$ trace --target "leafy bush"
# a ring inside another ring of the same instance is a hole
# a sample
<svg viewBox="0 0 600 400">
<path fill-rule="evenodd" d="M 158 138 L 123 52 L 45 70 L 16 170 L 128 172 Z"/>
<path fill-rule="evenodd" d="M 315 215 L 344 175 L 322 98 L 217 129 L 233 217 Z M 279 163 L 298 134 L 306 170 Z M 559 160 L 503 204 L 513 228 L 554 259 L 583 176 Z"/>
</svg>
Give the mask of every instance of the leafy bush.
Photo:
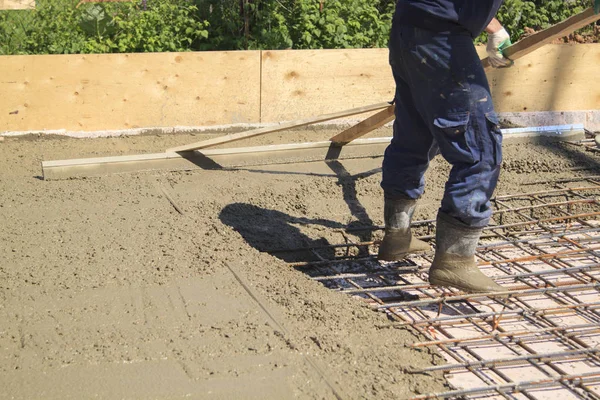
<svg viewBox="0 0 600 400">
<path fill-rule="evenodd" d="M 349 48 L 382 47 L 387 44 L 391 22 L 391 14 L 381 14 L 376 6 L 376 2 L 369 0 L 329 0 L 322 2 L 307 0 L 289 2 L 289 7 L 281 7 L 275 12 L 288 22 L 290 38 L 294 48 L 304 49 L 315 48 Z"/>
<path fill-rule="evenodd" d="M 271 49 L 294 48 L 300 49 L 323 48 L 386 47 L 391 21 L 393 0 L 262 0 L 197 0 L 202 19 L 209 21 L 209 43 L 212 49 Z"/>
<path fill-rule="evenodd" d="M 526 27 L 537 31 L 545 28 L 564 20 L 573 15 L 581 12 L 586 8 L 592 6 L 594 0 L 505 0 L 498 14 L 498 18 L 509 32 L 513 41 L 517 40 L 523 36 Z"/>
<path fill-rule="evenodd" d="M 0 11 L 0 54 L 31 54 L 141 52 L 202 50 L 358 48 L 386 46 L 396 0 L 135 0 L 131 2 L 107 3 L 85 3 L 76 8 L 78 0 L 37 0 L 37 10 L 15 11 Z M 558 22 L 592 5 L 593 0 L 505 0 L 498 16 L 516 42 L 525 32 L 525 28 L 539 30 Z M 476 40 L 485 42 L 485 34 Z"/>
<path fill-rule="evenodd" d="M 87 3 L 77 7 L 78 0 L 44 0 L 38 2 L 37 8 L 31 11 L 7 12 L 0 13 L 0 54 L 57 54 L 80 53 L 140 52 L 183 51 L 196 49 L 199 43 L 208 37 L 207 22 L 199 19 L 197 6 L 186 0 L 148 0 L 141 3 L 126 2 L 118 3 Z"/>
</svg>

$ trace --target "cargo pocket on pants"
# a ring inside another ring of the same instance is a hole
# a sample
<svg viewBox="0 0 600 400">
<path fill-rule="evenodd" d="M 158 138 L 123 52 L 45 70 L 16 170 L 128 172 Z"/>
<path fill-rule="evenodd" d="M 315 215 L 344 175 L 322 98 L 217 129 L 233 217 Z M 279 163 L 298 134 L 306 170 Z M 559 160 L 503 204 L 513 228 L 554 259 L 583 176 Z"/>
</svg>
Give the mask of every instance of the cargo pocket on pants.
<svg viewBox="0 0 600 400">
<path fill-rule="evenodd" d="M 457 113 L 448 113 L 434 119 L 433 124 L 439 133 L 435 135 L 442 154 L 450 164 L 460 163 L 475 163 L 475 158 L 473 152 L 473 144 L 469 134 L 469 126 L 470 112 L 459 112 Z"/>
<path fill-rule="evenodd" d="M 492 142 L 494 145 L 494 161 L 495 165 L 500 165 L 502 162 L 502 148 L 503 136 L 499 124 L 499 120 L 495 112 L 490 112 L 485 114 L 488 126 L 488 131 L 490 135 Z"/>
</svg>

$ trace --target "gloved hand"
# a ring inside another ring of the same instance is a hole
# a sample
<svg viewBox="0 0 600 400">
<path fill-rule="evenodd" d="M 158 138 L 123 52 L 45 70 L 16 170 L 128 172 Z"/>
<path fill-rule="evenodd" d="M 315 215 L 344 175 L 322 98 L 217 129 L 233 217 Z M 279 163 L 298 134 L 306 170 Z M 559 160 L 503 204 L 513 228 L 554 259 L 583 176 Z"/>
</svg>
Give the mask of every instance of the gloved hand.
<svg viewBox="0 0 600 400">
<path fill-rule="evenodd" d="M 486 49 L 489 56 L 490 65 L 495 68 L 509 67 L 513 65 L 513 61 L 503 56 L 502 52 L 504 49 L 512 44 L 510 37 L 507 31 L 503 28 L 496 32 L 488 35 L 487 49 Z"/>
</svg>

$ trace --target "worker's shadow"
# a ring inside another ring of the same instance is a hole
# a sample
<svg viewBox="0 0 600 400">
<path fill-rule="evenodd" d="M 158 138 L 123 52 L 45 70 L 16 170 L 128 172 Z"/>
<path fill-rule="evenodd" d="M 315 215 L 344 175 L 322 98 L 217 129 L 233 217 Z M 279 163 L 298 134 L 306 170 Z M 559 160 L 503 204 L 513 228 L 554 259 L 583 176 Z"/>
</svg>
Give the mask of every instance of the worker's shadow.
<svg viewBox="0 0 600 400">
<path fill-rule="evenodd" d="M 380 172 L 380 168 L 354 175 L 349 173 L 341 162 L 336 159 L 339 149 L 332 146 L 327 156 L 327 165 L 334 173 L 338 184 L 342 190 L 342 196 L 355 220 L 347 226 L 331 220 L 294 217 L 279 211 L 261 208 L 250 204 L 236 203 L 227 206 L 221 211 L 220 218 L 222 222 L 234 228 L 248 243 L 261 252 L 266 252 L 287 262 L 315 261 L 335 259 L 335 249 L 327 246 L 331 245 L 325 238 L 313 239 L 302 233 L 300 227 L 304 225 L 318 225 L 328 228 L 344 230 L 350 229 L 363 243 L 372 240 L 372 232 L 369 228 L 361 231 L 360 227 L 371 227 L 373 223 L 367 212 L 358 199 L 356 183 L 358 179 L 363 179 Z M 359 255 L 367 255 L 369 250 L 365 247 L 360 247 Z M 282 251 L 292 249 L 302 249 L 313 248 L 301 251 Z"/>
<path fill-rule="evenodd" d="M 302 233 L 300 227 L 310 225 L 317 225 L 334 229 L 344 229 L 345 225 L 329 220 L 294 217 L 279 211 L 262 208 L 251 204 L 243 203 L 233 203 L 225 207 L 220 214 L 220 221 L 236 230 L 251 246 L 262 252 L 266 252 L 286 262 L 318 261 L 321 257 L 325 259 L 332 259 L 335 255 L 335 249 L 324 247 L 331 244 L 324 238 L 313 239 Z M 282 251 L 293 249 L 302 249 L 304 248 L 318 248 L 318 252 L 310 250 L 290 251 Z"/>
</svg>

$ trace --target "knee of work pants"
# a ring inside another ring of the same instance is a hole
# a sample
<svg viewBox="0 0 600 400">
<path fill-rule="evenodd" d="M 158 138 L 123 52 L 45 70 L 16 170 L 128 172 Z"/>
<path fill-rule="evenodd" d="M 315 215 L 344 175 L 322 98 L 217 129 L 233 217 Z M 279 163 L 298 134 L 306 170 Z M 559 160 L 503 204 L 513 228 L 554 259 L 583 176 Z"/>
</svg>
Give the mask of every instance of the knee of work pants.
<svg viewBox="0 0 600 400">
<path fill-rule="evenodd" d="M 488 223 L 492 212 L 490 202 L 498 180 L 502 158 L 502 136 L 495 113 L 473 113 L 464 118 L 459 125 L 457 119 L 451 123 L 436 120 L 436 126 L 439 130 L 435 134 L 444 157 L 451 163 L 452 167 L 442 202 L 441 211 L 473 227 L 485 227 Z"/>
</svg>

